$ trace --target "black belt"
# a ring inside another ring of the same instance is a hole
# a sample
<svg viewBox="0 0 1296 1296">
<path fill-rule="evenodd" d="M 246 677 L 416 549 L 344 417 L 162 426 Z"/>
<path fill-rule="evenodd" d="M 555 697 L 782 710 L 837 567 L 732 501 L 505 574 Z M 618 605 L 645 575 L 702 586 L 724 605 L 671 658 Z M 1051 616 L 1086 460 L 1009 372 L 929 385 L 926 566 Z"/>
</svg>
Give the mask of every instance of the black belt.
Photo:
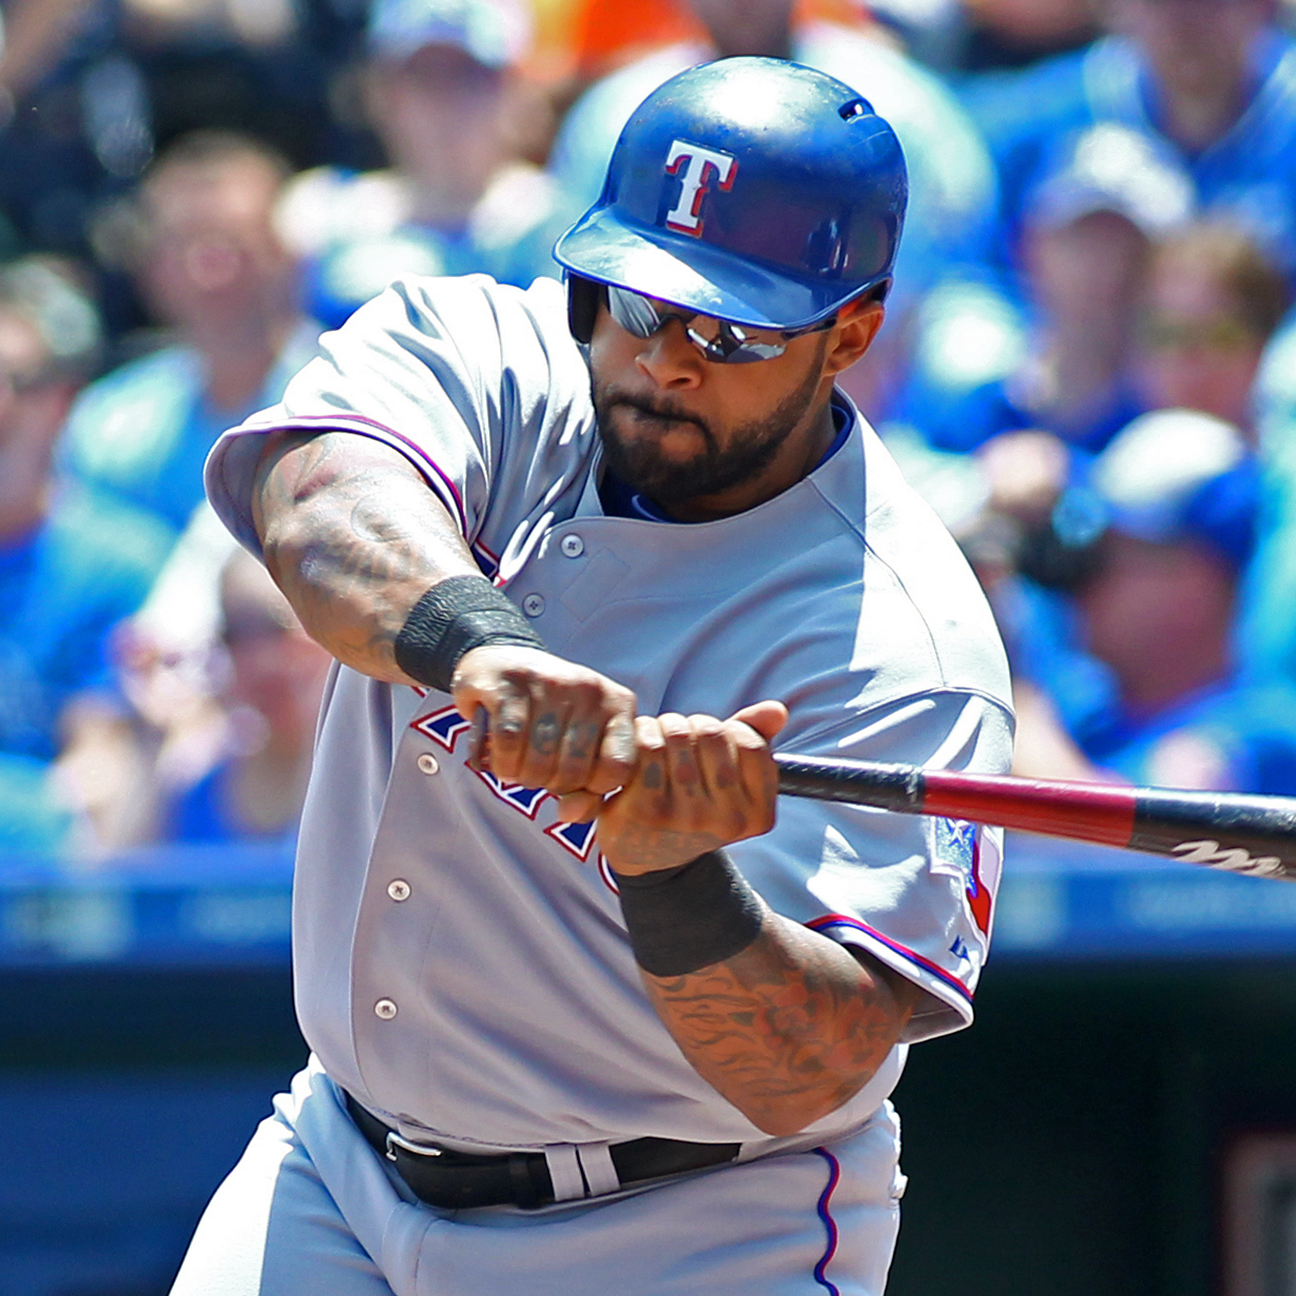
<svg viewBox="0 0 1296 1296">
<path fill-rule="evenodd" d="M 431 1146 L 418 1150 L 348 1094 L 345 1103 L 354 1122 L 370 1145 L 392 1163 L 418 1199 L 442 1209 L 460 1209 L 509 1204 L 530 1209 L 552 1204 L 555 1200 L 550 1172 L 543 1152 L 479 1156 Z M 621 1185 L 682 1174 L 729 1162 L 737 1157 L 741 1144 L 708 1144 L 648 1137 L 611 1145 L 608 1150 Z"/>
</svg>

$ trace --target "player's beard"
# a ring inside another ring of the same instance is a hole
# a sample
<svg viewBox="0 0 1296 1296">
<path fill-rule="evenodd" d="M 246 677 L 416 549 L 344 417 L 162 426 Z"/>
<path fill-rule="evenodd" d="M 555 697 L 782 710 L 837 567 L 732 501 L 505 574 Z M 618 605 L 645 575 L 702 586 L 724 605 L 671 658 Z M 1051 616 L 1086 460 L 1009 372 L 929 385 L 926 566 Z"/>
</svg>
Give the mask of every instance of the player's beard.
<svg viewBox="0 0 1296 1296">
<path fill-rule="evenodd" d="M 759 477 L 771 463 L 781 447 L 806 416 L 820 387 L 823 347 L 822 343 L 801 384 L 784 398 L 765 418 L 736 426 L 723 449 L 709 423 L 666 395 L 651 400 L 592 380 L 593 398 L 607 469 L 625 483 L 668 511 L 675 505 L 727 491 Z M 686 460 L 665 457 L 650 427 L 655 423 L 664 431 L 674 424 L 692 424 L 701 436 L 704 448 Z M 619 409 L 636 412 L 640 434 L 626 439 L 617 432 L 612 414 Z"/>
</svg>

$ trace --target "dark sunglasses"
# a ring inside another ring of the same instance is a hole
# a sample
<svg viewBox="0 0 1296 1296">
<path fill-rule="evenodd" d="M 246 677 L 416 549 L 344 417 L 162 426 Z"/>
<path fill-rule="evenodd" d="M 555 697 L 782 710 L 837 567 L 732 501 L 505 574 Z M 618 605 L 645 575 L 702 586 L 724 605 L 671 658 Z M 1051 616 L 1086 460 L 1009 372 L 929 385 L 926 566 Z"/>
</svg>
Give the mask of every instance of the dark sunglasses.
<svg viewBox="0 0 1296 1296">
<path fill-rule="evenodd" d="M 725 364 L 743 364 L 772 359 L 784 353 L 788 342 L 798 337 L 831 328 L 837 321 L 837 316 L 797 329 L 756 328 L 716 318 L 675 306 L 626 289 L 609 286 L 607 292 L 609 314 L 619 326 L 637 338 L 648 339 L 672 319 L 680 320 L 688 338 L 710 362 Z"/>
</svg>

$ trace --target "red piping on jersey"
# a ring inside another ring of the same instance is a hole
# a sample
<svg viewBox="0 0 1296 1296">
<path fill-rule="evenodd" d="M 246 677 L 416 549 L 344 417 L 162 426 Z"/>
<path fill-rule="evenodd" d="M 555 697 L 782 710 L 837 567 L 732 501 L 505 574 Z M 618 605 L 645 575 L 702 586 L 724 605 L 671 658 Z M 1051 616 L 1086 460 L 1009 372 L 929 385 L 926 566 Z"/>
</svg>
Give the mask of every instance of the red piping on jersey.
<svg viewBox="0 0 1296 1296">
<path fill-rule="evenodd" d="M 300 423 L 321 422 L 331 424 L 339 430 L 345 430 L 348 422 L 358 423 L 377 430 L 406 446 L 430 467 L 449 493 L 460 524 L 461 531 L 466 537 L 468 529 L 464 504 L 457 488 L 438 465 L 414 442 L 397 431 L 369 417 L 353 413 L 342 415 L 299 415 L 258 431 L 273 431 L 292 428 Z"/>
<path fill-rule="evenodd" d="M 888 937 L 856 918 L 844 915 L 830 914 L 804 924 L 812 930 L 821 931 L 827 927 L 844 926 L 856 929 L 870 936 L 892 951 L 913 962 L 945 983 L 970 1004 L 974 1001 L 972 992 L 957 978 L 930 960 Z"/>
<path fill-rule="evenodd" d="M 829 1180 L 817 1202 L 817 1212 L 825 1227 L 828 1237 L 827 1246 L 824 1253 L 816 1265 L 813 1274 L 815 1281 L 833 1296 L 840 1296 L 839 1288 L 826 1277 L 826 1268 L 835 1255 L 839 1240 L 839 1231 L 830 1209 L 832 1196 L 840 1181 L 841 1173 L 840 1165 L 836 1158 L 824 1148 L 816 1147 L 811 1150 L 824 1159 L 829 1167 Z"/>
</svg>

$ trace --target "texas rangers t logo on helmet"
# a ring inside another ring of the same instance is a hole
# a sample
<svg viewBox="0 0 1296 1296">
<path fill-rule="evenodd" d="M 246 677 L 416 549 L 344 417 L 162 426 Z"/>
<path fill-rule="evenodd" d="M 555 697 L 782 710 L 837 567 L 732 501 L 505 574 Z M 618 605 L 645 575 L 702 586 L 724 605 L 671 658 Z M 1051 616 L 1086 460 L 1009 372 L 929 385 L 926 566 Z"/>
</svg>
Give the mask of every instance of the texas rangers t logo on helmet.
<svg viewBox="0 0 1296 1296">
<path fill-rule="evenodd" d="M 695 236 L 701 236 L 703 223 L 699 213 L 703 199 L 713 179 L 723 191 L 731 189 L 738 167 L 737 159 L 732 155 L 677 139 L 671 145 L 665 165 L 666 174 L 682 175 L 680 195 L 675 207 L 665 215 L 667 228 Z"/>
</svg>

